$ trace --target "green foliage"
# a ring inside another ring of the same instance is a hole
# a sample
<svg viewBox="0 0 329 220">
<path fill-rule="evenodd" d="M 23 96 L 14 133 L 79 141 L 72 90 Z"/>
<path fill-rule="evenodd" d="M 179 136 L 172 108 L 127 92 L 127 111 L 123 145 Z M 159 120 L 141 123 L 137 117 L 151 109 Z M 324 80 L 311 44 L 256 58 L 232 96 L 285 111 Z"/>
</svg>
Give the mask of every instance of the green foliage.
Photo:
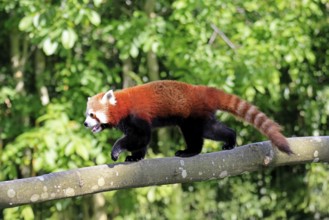
<svg viewBox="0 0 329 220">
<path fill-rule="evenodd" d="M 120 89 L 127 78 L 124 72 L 137 83 L 146 82 L 150 80 L 150 53 L 155 55 L 156 70 L 160 79 L 175 79 L 188 82 L 219 87 L 228 92 L 234 93 L 255 104 L 283 125 L 285 135 L 290 136 L 326 135 L 329 128 L 328 118 L 329 112 L 329 76 L 328 41 L 329 37 L 328 4 L 326 0 L 302 1 L 241 1 L 195 1 L 191 0 L 159 1 L 109 1 L 97 0 L 35 1 L 5 0 L 0 2 L 0 50 L 0 119 L 0 180 L 14 179 L 97 164 L 110 163 L 111 146 L 121 133 L 113 130 L 94 135 L 82 127 L 87 96 L 113 88 Z M 329 168 L 327 164 L 312 164 L 304 166 L 287 167 L 215 181 L 127 190 L 105 193 L 105 212 L 110 219 L 321 219 L 329 218 L 328 199 Z M 92 196 L 10 209 L 0 212 L 0 219 L 44 219 L 87 218 L 100 211 L 93 205 Z M 176 129 L 158 133 L 146 157 L 172 156 L 177 148 L 183 148 L 184 144 Z M 218 117 L 237 131 L 239 145 L 264 139 L 256 130 L 234 119 L 227 114 L 218 113 Z M 206 141 L 203 152 L 220 150 L 220 143 Z M 223 32 L 225 36 L 215 35 L 214 27 Z M 234 47 L 224 40 L 226 35 Z"/>
<path fill-rule="evenodd" d="M 19 30 L 24 31 L 29 33 L 30 38 L 35 39 L 37 44 L 42 47 L 46 55 L 53 55 L 56 51 L 60 42 L 64 49 L 72 49 L 78 39 L 76 32 L 79 28 L 83 28 L 89 29 L 91 25 L 97 26 L 100 25 L 101 21 L 100 15 L 93 9 L 100 3 L 94 3 L 94 5 L 86 4 L 86 2 L 81 2 L 73 0 L 63 1 L 59 4 L 52 4 L 48 2 L 40 1 L 26 2 L 18 1 L 19 4 L 26 7 L 23 13 L 23 17 L 20 21 L 18 25 Z"/>
</svg>

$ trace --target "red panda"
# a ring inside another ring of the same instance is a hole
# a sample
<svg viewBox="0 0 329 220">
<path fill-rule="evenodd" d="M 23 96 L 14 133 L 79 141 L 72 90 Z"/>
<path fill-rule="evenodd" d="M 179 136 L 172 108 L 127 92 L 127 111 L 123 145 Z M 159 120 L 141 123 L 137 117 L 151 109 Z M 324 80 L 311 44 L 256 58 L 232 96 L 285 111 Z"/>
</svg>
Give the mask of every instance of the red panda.
<svg viewBox="0 0 329 220">
<path fill-rule="evenodd" d="M 84 125 L 89 128 L 94 132 L 99 132 L 108 127 L 115 127 L 120 129 L 124 133 L 123 137 L 116 141 L 113 147 L 111 155 L 112 159 L 116 161 L 122 151 L 126 150 L 131 152 L 131 156 L 127 156 L 126 161 L 138 161 L 145 157 L 147 146 L 150 140 L 151 132 L 151 128 L 171 125 L 175 125 L 179 127 L 186 142 L 186 149 L 177 151 L 175 155 L 182 157 L 189 157 L 200 153 L 203 145 L 204 138 L 224 142 L 223 149 L 233 149 L 236 143 L 236 134 L 233 130 L 216 120 L 215 113 L 218 110 L 226 111 L 243 120 L 251 124 L 262 133 L 269 138 L 272 142 L 279 150 L 288 154 L 292 153 L 286 138 L 282 135 L 280 126 L 269 118 L 256 107 L 234 95 L 226 93 L 216 88 L 198 85 L 191 85 L 186 83 L 168 80 L 152 82 L 114 92 L 111 90 L 105 93 L 100 93 L 88 99 L 86 114 L 86 118 Z"/>
</svg>

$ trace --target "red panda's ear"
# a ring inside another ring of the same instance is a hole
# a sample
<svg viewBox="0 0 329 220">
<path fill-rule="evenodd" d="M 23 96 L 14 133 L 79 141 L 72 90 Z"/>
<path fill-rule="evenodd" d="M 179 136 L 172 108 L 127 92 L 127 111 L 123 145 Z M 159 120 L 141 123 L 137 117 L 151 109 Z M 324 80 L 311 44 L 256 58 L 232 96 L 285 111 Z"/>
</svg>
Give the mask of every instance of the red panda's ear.
<svg viewBox="0 0 329 220">
<path fill-rule="evenodd" d="M 116 104 L 116 100 L 113 90 L 110 90 L 104 94 L 101 100 L 102 105 L 103 104 L 106 104 L 108 101 L 111 105 L 115 105 Z"/>
</svg>

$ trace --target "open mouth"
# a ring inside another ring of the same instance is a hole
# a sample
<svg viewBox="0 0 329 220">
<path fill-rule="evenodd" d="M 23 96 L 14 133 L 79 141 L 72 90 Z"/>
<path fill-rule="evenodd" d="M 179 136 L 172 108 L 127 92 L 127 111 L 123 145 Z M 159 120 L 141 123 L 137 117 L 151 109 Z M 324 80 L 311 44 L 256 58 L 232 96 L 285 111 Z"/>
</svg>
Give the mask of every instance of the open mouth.
<svg viewBox="0 0 329 220">
<path fill-rule="evenodd" d="M 103 130 L 107 128 L 109 128 L 113 127 L 108 124 L 97 124 L 91 128 L 92 132 L 95 133 L 101 132 Z"/>
<path fill-rule="evenodd" d="M 91 128 L 93 129 L 91 129 L 93 133 L 97 133 L 103 130 L 103 128 L 101 124 L 96 124 L 96 125 Z"/>
</svg>

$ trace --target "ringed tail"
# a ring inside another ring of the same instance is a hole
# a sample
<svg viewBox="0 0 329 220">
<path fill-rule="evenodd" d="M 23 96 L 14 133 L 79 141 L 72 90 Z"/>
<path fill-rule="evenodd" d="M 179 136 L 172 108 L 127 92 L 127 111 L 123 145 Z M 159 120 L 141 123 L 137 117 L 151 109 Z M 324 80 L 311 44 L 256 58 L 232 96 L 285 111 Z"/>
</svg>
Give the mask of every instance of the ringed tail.
<svg viewBox="0 0 329 220">
<path fill-rule="evenodd" d="M 221 90 L 216 90 L 219 92 L 218 97 L 220 97 L 217 107 L 221 110 L 227 111 L 237 117 L 246 121 L 252 125 L 272 141 L 272 142 L 279 150 L 288 154 L 288 155 L 293 154 L 293 152 L 290 147 L 285 137 L 281 132 L 281 126 L 269 118 L 255 106 L 242 99 L 235 95 L 229 94 Z"/>
</svg>

